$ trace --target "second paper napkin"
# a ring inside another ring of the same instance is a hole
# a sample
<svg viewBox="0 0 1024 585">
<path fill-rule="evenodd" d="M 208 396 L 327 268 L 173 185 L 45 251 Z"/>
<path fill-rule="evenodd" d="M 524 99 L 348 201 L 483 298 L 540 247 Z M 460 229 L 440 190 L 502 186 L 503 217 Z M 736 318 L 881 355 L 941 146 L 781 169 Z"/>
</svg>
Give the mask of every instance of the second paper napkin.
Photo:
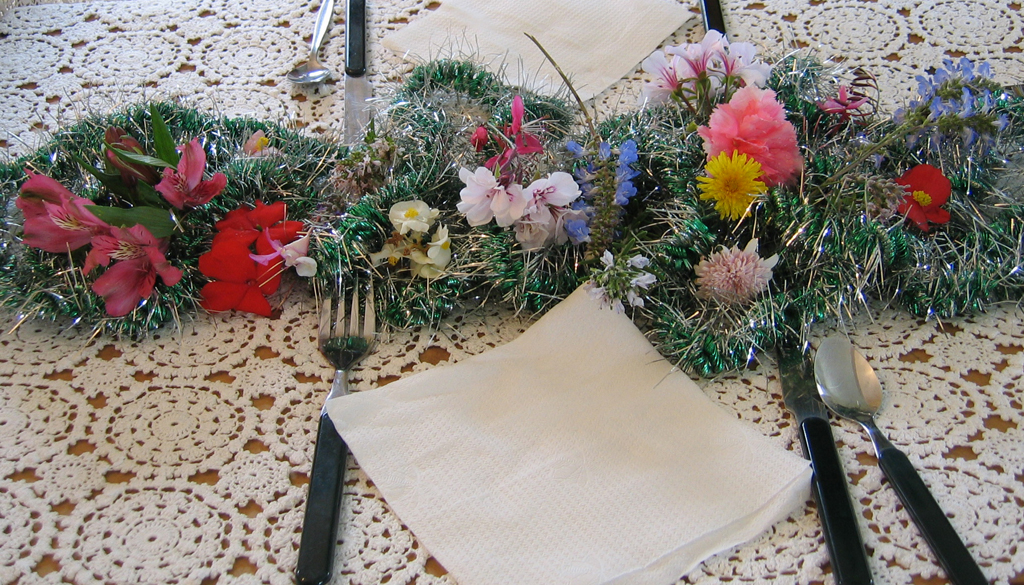
<svg viewBox="0 0 1024 585">
<path fill-rule="evenodd" d="M 513 342 L 455 364 L 414 375 L 381 388 L 336 399 L 328 405 L 331 417 L 359 463 L 400 518 L 461 585 L 570 585 L 631 584 L 669 585 L 710 555 L 751 539 L 804 503 L 808 497 L 810 467 L 802 457 L 784 450 L 716 405 L 688 378 L 663 359 L 627 317 L 602 308 L 580 288 Z"/>
<path fill-rule="evenodd" d="M 562 88 L 562 81 L 537 48 L 523 33 L 529 33 L 535 36 L 569 76 L 583 99 L 589 99 L 623 77 L 654 51 L 662 41 L 694 16 L 687 7 L 674 0 L 444 0 L 436 11 L 385 37 L 381 44 L 399 54 L 423 61 L 445 56 L 458 49 L 495 70 L 503 66 L 511 84 L 550 94 Z"/>
</svg>

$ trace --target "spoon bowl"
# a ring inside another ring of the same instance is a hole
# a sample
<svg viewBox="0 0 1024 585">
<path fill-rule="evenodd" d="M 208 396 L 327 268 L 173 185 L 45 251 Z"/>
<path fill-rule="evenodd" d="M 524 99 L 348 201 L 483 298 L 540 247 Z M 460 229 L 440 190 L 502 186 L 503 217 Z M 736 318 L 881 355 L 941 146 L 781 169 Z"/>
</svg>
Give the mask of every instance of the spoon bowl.
<svg viewBox="0 0 1024 585">
<path fill-rule="evenodd" d="M 854 346 L 845 337 L 834 337 L 821 341 L 815 357 L 815 378 L 822 401 L 837 415 L 856 421 L 864 427 L 872 441 L 881 469 L 954 585 L 987 585 L 987 581 L 966 547 L 907 456 L 889 442 L 877 427 L 873 418 L 881 403 L 881 387 L 872 367 Z"/>
<path fill-rule="evenodd" d="M 822 341 L 815 358 L 815 377 L 820 395 L 824 403 L 837 414 L 864 424 L 865 417 L 870 418 L 876 413 L 881 404 L 882 396 L 881 386 L 873 369 L 864 357 L 844 338 L 833 337 Z"/>
<path fill-rule="evenodd" d="M 311 53 L 309 59 L 305 62 L 298 66 L 287 74 L 287 79 L 293 83 L 306 84 L 320 83 L 331 77 L 331 71 L 317 60 L 315 54 Z"/>
<path fill-rule="evenodd" d="M 326 37 L 329 26 L 333 18 L 335 0 L 322 0 L 321 4 L 316 17 L 313 34 L 311 39 L 310 54 L 307 61 L 298 66 L 286 75 L 289 81 L 299 84 L 311 84 L 320 83 L 331 77 L 331 71 L 318 61 L 318 53 L 323 42 Z"/>
</svg>

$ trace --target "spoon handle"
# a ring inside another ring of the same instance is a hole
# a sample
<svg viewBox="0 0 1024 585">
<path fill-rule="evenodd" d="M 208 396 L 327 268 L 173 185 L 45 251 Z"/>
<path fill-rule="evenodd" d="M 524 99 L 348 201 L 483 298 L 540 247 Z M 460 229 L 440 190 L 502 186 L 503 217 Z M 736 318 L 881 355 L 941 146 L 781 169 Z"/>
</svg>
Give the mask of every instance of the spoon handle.
<svg viewBox="0 0 1024 585">
<path fill-rule="evenodd" d="M 883 445 L 876 442 L 879 465 L 939 561 L 953 585 L 987 585 L 987 581 L 982 572 L 907 456 L 882 437 L 877 437 L 882 439 Z"/>
<path fill-rule="evenodd" d="M 335 0 L 322 0 L 315 22 L 311 43 L 311 56 L 316 57 L 323 42 L 326 37 L 328 29 L 333 19 Z"/>
</svg>

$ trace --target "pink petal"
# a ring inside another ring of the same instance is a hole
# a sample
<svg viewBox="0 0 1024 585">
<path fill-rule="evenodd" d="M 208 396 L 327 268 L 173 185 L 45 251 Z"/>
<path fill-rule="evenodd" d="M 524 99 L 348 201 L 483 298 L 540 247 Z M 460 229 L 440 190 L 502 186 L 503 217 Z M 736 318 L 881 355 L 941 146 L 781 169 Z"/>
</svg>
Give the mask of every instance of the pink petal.
<svg viewBox="0 0 1024 585">
<path fill-rule="evenodd" d="M 206 164 L 206 155 L 204 150 L 197 139 L 194 139 L 187 144 L 177 147 L 182 154 L 178 167 L 178 172 L 185 177 L 189 192 L 195 190 L 202 180 Z"/>
</svg>

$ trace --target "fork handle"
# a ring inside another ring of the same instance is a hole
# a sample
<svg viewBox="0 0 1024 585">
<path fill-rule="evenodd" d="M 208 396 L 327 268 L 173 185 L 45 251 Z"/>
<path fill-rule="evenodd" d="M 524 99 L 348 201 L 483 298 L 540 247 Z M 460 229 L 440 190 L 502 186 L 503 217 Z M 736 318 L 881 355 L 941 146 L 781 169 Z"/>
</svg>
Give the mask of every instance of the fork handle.
<svg viewBox="0 0 1024 585">
<path fill-rule="evenodd" d="M 296 582 L 300 585 L 326 585 L 332 577 L 334 555 L 343 489 L 342 489 L 348 450 L 346 444 L 336 430 L 328 414 L 324 411 L 319 419 L 316 445 L 314 452 L 308 495 L 300 542 L 296 572 Z"/>
</svg>

